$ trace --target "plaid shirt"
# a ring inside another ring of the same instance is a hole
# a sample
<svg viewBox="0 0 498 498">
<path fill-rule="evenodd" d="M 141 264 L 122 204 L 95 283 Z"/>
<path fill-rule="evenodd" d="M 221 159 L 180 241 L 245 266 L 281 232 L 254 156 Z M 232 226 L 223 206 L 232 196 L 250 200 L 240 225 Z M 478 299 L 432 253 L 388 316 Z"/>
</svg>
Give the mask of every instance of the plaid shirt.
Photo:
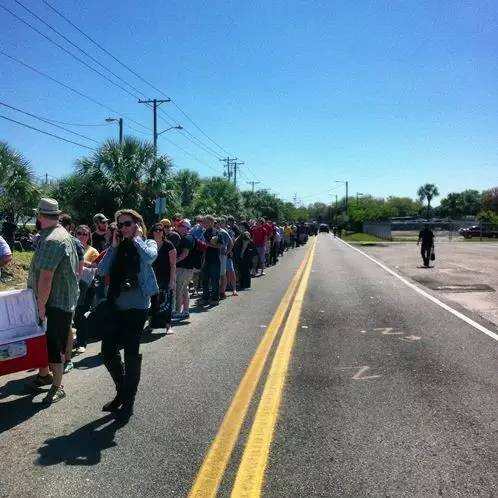
<svg viewBox="0 0 498 498">
<path fill-rule="evenodd" d="M 79 264 L 76 246 L 74 239 L 62 226 L 56 226 L 41 231 L 35 254 L 32 260 L 28 278 L 28 286 L 37 294 L 38 282 L 41 270 L 53 271 L 53 277 L 51 291 L 46 305 L 68 312 L 74 311 L 79 296 L 79 279 L 78 274 Z"/>
</svg>

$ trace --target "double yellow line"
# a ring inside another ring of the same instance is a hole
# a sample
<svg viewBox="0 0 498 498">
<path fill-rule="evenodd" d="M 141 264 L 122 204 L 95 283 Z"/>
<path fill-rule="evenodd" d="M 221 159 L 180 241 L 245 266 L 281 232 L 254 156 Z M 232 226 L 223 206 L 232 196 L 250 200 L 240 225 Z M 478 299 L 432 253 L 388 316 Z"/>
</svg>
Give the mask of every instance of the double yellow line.
<svg viewBox="0 0 498 498">
<path fill-rule="evenodd" d="M 316 243 L 315 238 L 280 303 L 250 363 L 226 413 L 218 432 L 209 449 L 190 492 L 188 497 L 215 497 L 239 435 L 253 396 L 263 371 L 268 356 L 289 308 L 289 314 L 270 368 L 250 433 L 244 451 L 232 492 L 233 497 L 260 496 L 271 443 L 276 422 L 286 375 L 312 264 Z"/>
</svg>

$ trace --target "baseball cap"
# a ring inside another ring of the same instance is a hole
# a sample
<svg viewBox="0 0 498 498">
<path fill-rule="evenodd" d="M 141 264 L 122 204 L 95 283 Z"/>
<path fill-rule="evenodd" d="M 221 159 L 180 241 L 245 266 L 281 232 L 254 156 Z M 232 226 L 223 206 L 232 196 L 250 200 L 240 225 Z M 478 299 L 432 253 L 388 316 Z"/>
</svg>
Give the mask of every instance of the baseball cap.
<svg viewBox="0 0 498 498">
<path fill-rule="evenodd" d="M 102 213 L 98 213 L 94 215 L 93 219 L 94 223 L 101 222 L 105 222 L 109 221 L 107 217 Z"/>
</svg>

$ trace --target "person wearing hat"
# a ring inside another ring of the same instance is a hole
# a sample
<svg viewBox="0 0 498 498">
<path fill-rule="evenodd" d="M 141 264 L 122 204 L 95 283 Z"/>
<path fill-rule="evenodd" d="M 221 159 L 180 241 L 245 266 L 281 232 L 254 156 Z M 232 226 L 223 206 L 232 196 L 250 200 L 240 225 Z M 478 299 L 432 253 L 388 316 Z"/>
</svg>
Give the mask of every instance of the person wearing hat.
<svg viewBox="0 0 498 498">
<path fill-rule="evenodd" d="M 100 253 L 110 245 L 112 236 L 111 232 L 109 229 L 109 221 L 105 215 L 101 213 L 97 213 L 93 218 L 95 229 L 91 236 L 92 238 L 92 246 Z"/>
<path fill-rule="evenodd" d="M 37 387 L 52 384 L 42 403 L 49 405 L 65 397 L 65 393 L 62 386 L 63 366 L 62 353 L 66 350 L 68 335 L 79 294 L 79 263 L 75 240 L 59 223 L 60 212 L 57 200 L 49 198 L 41 198 L 36 213 L 37 219 L 40 229 L 40 236 L 37 249 L 32 259 L 28 277 L 28 288 L 32 289 L 36 298 L 39 318 L 43 323 L 46 319 L 46 334 L 49 366 L 41 368 L 33 384 Z"/>
</svg>

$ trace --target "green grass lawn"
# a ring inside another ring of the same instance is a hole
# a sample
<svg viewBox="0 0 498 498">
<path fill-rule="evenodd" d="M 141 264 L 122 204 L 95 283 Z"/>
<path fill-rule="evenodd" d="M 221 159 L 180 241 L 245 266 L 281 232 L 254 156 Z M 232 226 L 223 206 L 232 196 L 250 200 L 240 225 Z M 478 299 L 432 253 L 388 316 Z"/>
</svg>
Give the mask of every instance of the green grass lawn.
<svg viewBox="0 0 498 498">
<path fill-rule="evenodd" d="M 355 233 L 349 234 L 344 236 L 343 239 L 344 240 L 348 242 L 382 242 L 383 240 L 373 235 L 357 232 L 359 233 Z"/>
<path fill-rule="evenodd" d="M 24 288 L 26 285 L 28 272 L 33 254 L 33 252 L 27 251 L 23 252 L 15 251 L 13 253 L 13 260 L 6 267 L 2 269 L 2 275 L 0 281 L 0 291 L 14 289 Z"/>
<path fill-rule="evenodd" d="M 19 265 L 29 270 L 29 266 L 33 255 L 33 251 L 25 251 L 21 252 L 17 251 L 13 251 L 13 260 Z"/>
</svg>

